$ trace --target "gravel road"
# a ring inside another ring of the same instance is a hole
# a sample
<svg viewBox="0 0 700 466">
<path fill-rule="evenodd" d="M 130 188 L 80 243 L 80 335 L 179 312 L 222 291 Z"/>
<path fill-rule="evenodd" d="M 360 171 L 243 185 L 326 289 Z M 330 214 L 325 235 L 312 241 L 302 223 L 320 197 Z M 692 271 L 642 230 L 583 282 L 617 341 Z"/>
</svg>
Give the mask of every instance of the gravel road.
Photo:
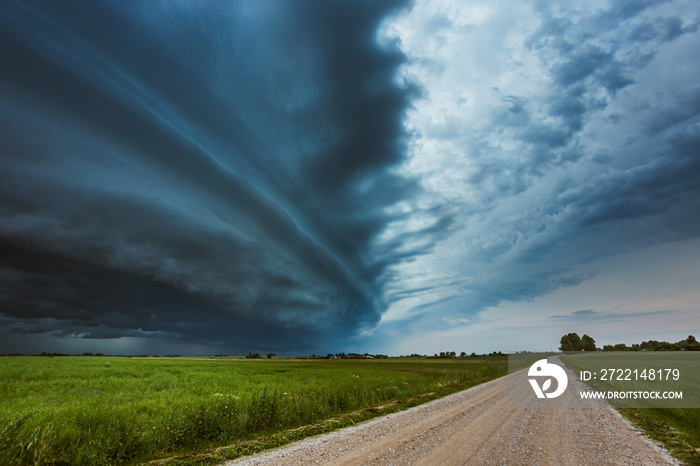
<svg viewBox="0 0 700 466">
<path fill-rule="evenodd" d="M 406 410 L 327 434 L 302 440 L 283 448 L 229 462 L 225 465 L 300 465 L 317 464 L 350 465 L 378 464 L 387 465 L 576 465 L 633 465 L 678 464 L 664 451 L 640 435 L 613 409 L 607 405 L 592 409 L 534 409 L 509 407 L 507 376 L 471 389 Z"/>
</svg>

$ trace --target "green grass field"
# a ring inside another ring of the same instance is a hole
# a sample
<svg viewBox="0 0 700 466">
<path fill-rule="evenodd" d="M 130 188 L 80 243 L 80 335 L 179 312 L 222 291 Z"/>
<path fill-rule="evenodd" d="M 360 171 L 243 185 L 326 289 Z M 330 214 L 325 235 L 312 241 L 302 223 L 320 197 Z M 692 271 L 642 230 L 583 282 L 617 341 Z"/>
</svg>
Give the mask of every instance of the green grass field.
<svg viewBox="0 0 700 466">
<path fill-rule="evenodd" d="M 439 359 L 335 360 L 153 359 L 96 357 L 3 357 L 0 363 L 0 465 L 95 465 L 130 464 L 208 449 L 257 437 L 272 436 L 348 413 L 375 408 L 391 402 L 408 401 L 428 392 L 446 393 L 478 384 L 506 374 L 508 361 L 502 357 Z"/>
</svg>

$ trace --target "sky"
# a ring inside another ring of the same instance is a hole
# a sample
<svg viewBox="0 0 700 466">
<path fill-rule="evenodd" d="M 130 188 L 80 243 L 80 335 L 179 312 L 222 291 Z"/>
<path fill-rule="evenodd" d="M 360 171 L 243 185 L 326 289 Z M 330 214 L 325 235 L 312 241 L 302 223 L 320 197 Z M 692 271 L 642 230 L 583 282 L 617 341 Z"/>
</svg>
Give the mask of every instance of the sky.
<svg viewBox="0 0 700 466">
<path fill-rule="evenodd" d="M 8 1 L 0 3 L 0 353 L 210 354 L 368 352 L 392 355 L 556 349 L 563 333 L 590 334 L 599 345 L 657 340 L 678 341 L 700 330 L 700 6 L 695 0 L 525 1 L 279 0 L 223 2 L 157 1 Z"/>
</svg>

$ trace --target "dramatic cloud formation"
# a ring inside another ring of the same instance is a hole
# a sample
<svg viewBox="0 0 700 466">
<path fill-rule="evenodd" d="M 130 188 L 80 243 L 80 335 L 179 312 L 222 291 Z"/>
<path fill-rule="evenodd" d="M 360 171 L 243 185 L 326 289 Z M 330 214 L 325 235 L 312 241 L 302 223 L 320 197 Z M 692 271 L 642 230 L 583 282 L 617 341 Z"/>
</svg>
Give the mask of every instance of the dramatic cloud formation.
<svg viewBox="0 0 700 466">
<path fill-rule="evenodd" d="M 423 185 L 430 193 L 426 206 L 452 215 L 449 238 L 437 243 L 431 253 L 395 267 L 394 293 L 380 328 L 396 342 L 395 351 L 404 353 L 411 344 L 401 335 L 432 331 L 425 339 L 427 351 L 454 336 L 453 347 L 532 349 L 541 335 L 554 345 L 568 324 L 537 317 L 592 305 L 572 290 L 588 289 L 594 278 L 612 270 L 611 256 L 621 263 L 631 262 L 640 250 L 669 242 L 679 245 L 668 252 L 679 260 L 697 264 L 700 202 L 700 127 L 698 38 L 700 11 L 694 2 L 518 2 L 470 2 L 466 4 L 424 1 L 385 28 L 398 39 L 410 61 L 402 73 L 423 86 L 426 98 L 416 101 L 407 124 L 414 135 L 407 172 L 419 173 Z M 590 324 L 603 315 L 640 319 L 658 314 L 614 311 L 616 305 L 634 305 L 624 296 L 631 288 L 642 297 L 646 289 L 626 282 L 632 271 L 623 269 L 613 280 L 619 291 L 586 320 Z M 684 332 L 687 317 L 698 312 L 697 300 L 669 317 L 664 328 L 648 320 L 647 332 Z M 535 310 L 528 304 L 546 295 L 566 293 L 571 288 L 571 302 Z M 491 321 L 530 332 L 529 343 L 477 324 Z M 690 280 L 680 265 L 670 273 L 689 290 L 697 289 L 697 278 Z M 617 338 L 636 338 L 619 326 Z M 666 306 L 677 305 L 671 292 Z M 519 308 L 517 317 L 510 315 L 510 307 Z"/>
<path fill-rule="evenodd" d="M 2 237 L 2 327 L 15 333 L 43 333 L 84 338 L 157 337 L 242 349 L 261 348 L 292 350 L 324 347 L 357 328 L 375 325 L 384 309 L 378 279 L 390 257 L 377 260 L 373 240 L 388 222 L 385 209 L 410 193 L 413 185 L 391 171 L 405 154 L 406 139 L 402 124 L 411 89 L 396 87 L 394 79 L 403 56 L 395 48 L 378 46 L 375 33 L 381 20 L 401 6 L 400 2 L 241 2 L 203 5 L 129 2 L 10 2 L 2 6 L 2 47 L 5 64 L 2 74 L 2 194 L 0 233 Z"/>
<path fill-rule="evenodd" d="M 0 6 L 0 49 L 5 62 L 0 77 L 0 352 L 83 351 L 201 354 L 271 351 L 296 353 L 352 350 L 391 353 L 541 349 L 555 345 L 561 333 L 588 331 L 599 339 L 679 339 L 698 329 L 700 258 L 700 73 L 700 9 L 694 0 L 553 2 L 331 1 L 287 2 L 6 2 Z"/>
</svg>

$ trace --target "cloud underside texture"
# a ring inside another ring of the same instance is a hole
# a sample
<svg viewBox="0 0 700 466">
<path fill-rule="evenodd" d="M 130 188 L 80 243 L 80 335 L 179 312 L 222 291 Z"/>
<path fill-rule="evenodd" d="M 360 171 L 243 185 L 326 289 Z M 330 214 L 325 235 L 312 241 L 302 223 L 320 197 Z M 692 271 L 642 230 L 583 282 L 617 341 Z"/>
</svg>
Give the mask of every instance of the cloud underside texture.
<svg viewBox="0 0 700 466">
<path fill-rule="evenodd" d="M 427 331 L 474 323 L 483 311 L 506 302 L 522 302 L 582 283 L 596 273 L 596 259 L 700 237 L 700 63 L 696 54 L 700 12 L 693 1 L 505 2 L 455 2 L 433 0 L 406 7 L 398 2 L 231 2 L 199 5 L 146 2 L 4 3 L 0 7 L 0 49 L 8 64 L 0 74 L 0 326 L 15 334 L 95 339 L 128 336 L 225 347 L 234 352 L 258 348 L 294 352 L 343 349 L 343 337 L 352 345 L 354 335 L 374 335 L 373 346 L 382 353 L 393 339 L 413 342 Z"/>
<path fill-rule="evenodd" d="M 379 21 L 402 5 L 397 2 L 229 2 L 202 5 L 129 2 L 4 3 L 0 10 L 0 47 L 5 63 L 0 77 L 1 182 L 0 190 L 0 319 L 5 329 L 15 333 L 50 333 L 59 337 L 105 338 L 140 336 L 225 346 L 229 348 L 314 349 L 376 323 L 384 309 L 379 278 L 392 261 L 392 253 L 376 254 L 375 238 L 390 219 L 385 209 L 415 189 L 414 185 L 391 171 L 406 152 L 402 121 L 410 94 L 393 80 L 403 57 L 396 49 L 379 47 L 375 39 Z"/>
<path fill-rule="evenodd" d="M 696 238 L 700 233 L 700 91 L 696 77 L 700 70 L 697 47 L 700 12 L 695 3 L 682 1 L 619 1 L 583 2 L 529 2 L 472 2 L 456 5 L 448 1 L 418 2 L 411 12 L 388 26 L 400 39 L 409 62 L 404 73 L 426 89 L 427 98 L 417 102 L 409 114 L 408 127 L 418 135 L 408 165 L 429 192 L 432 205 L 450 213 L 450 234 L 427 254 L 393 268 L 399 278 L 387 287 L 390 306 L 386 318 L 405 327 L 397 333 L 448 327 L 445 322 L 473 322 L 483 310 L 508 302 L 528 301 L 561 288 L 578 285 L 597 272 L 581 266 L 603 257 L 637 251 L 650 246 Z"/>
</svg>

